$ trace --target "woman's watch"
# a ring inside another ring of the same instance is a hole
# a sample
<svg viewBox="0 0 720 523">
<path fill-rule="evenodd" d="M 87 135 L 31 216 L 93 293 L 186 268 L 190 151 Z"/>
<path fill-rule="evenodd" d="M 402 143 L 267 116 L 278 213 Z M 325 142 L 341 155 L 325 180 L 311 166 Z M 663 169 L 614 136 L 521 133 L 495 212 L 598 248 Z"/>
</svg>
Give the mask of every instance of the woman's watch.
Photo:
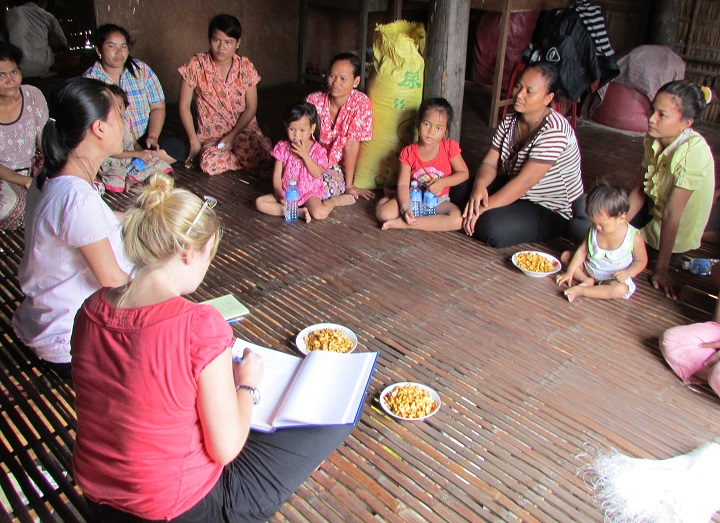
<svg viewBox="0 0 720 523">
<path fill-rule="evenodd" d="M 246 385 L 236 385 L 235 390 L 237 391 L 241 390 L 245 390 L 249 392 L 253 400 L 254 405 L 259 404 L 261 398 L 259 390 L 257 388 Z"/>
</svg>

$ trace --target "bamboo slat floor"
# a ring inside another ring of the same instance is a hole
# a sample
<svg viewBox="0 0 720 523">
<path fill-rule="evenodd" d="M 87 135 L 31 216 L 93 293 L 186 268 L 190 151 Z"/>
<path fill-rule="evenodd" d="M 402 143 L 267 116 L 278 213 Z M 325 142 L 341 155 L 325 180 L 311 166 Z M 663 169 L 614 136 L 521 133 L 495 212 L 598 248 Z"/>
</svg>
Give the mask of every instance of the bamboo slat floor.
<svg viewBox="0 0 720 523">
<path fill-rule="evenodd" d="M 458 233 L 380 231 L 373 217 L 373 201 L 336 209 L 325 222 L 291 223 L 255 212 L 253 199 L 269 189 L 268 181 L 244 172 L 212 177 L 178 168 L 177 185 L 217 197 L 226 233 L 205 281 L 191 298 L 198 301 L 232 292 L 251 309 L 248 317 L 232 326 L 238 336 L 256 343 L 292 353 L 294 336 L 306 325 L 328 320 L 346 325 L 357 333 L 361 351 L 381 352 L 362 416 L 354 433 L 284 505 L 271 522 L 329 521 L 448 522 L 478 521 L 575 522 L 604 521 L 579 470 L 585 461 L 579 457 L 588 450 L 614 448 L 636 457 L 665 458 L 686 452 L 716 438 L 720 424 L 720 402 L 706 389 L 689 390 L 666 366 L 657 348 L 657 336 L 671 326 L 710 319 L 715 300 L 706 281 L 679 272 L 684 291 L 678 301 L 670 301 L 649 286 L 646 275 L 639 276 L 637 293 L 628 301 L 566 301 L 551 278 L 528 279 L 512 266 L 508 257 L 521 248 L 538 248 L 557 255 L 570 246 L 563 241 L 493 250 Z M 0 381 L 0 485 L 8 502 L 0 507 L 0 521 L 82 521 L 87 510 L 68 473 L 75 427 L 72 387 L 35 365 L 10 328 L 11 315 L 21 297 L 15 273 L 24 246 L 21 232 L 1 233 L 0 282 Z M 578 130 L 587 180 L 607 175 L 624 184 L 640 160 L 640 140 L 582 124 Z M 439 414 L 421 423 L 394 421 L 380 410 L 377 397 L 384 387 L 396 381 L 419 381 L 439 391 L 443 404 Z M 476 168 L 492 134 L 476 111 L 481 102 L 470 91 L 464 114 L 462 146 L 471 169 Z M 282 96 L 263 91 L 265 116 L 281 107 Z M 124 209 L 131 203 L 131 194 L 107 196 L 113 208 Z M 718 144 L 718 129 L 706 126 L 702 129 Z M 717 257 L 716 245 L 702 248 L 703 255 Z M 277 140 L 281 131 L 270 129 L 267 133 Z"/>
</svg>

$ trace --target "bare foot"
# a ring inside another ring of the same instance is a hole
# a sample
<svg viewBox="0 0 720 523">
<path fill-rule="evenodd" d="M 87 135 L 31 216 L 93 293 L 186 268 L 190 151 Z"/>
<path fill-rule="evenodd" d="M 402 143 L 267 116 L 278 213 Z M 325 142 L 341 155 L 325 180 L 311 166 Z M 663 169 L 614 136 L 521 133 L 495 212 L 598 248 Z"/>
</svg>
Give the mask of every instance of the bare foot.
<svg viewBox="0 0 720 523">
<path fill-rule="evenodd" d="M 356 203 L 355 197 L 349 194 L 343 194 L 341 195 L 332 197 L 331 199 L 335 206 L 347 206 L 352 205 Z"/>
<path fill-rule="evenodd" d="M 566 267 L 569 263 L 573 254 L 575 254 L 571 251 L 564 251 L 562 254 L 560 259 L 562 264 Z"/>
<path fill-rule="evenodd" d="M 298 217 L 303 219 L 307 222 L 305 223 L 310 223 L 312 219 L 311 215 L 310 214 L 306 208 L 299 208 L 298 211 Z"/>
<path fill-rule="evenodd" d="M 573 287 L 571 287 L 564 291 L 564 295 L 567 297 L 568 301 L 572 303 L 577 297 L 584 295 L 585 288 L 582 288 L 588 286 L 580 284 Z"/>
<path fill-rule="evenodd" d="M 383 223 L 381 227 L 382 230 L 394 229 L 407 228 L 408 224 L 404 220 L 403 218 L 399 217 L 394 219 L 389 220 Z"/>
</svg>

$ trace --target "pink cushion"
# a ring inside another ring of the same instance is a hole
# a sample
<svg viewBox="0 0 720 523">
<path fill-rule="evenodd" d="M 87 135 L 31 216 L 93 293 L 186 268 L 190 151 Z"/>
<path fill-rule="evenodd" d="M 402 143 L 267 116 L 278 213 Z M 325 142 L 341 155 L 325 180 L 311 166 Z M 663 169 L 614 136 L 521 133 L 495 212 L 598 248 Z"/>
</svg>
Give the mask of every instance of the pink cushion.
<svg viewBox="0 0 720 523">
<path fill-rule="evenodd" d="M 611 81 L 601 104 L 591 117 L 592 120 L 604 125 L 614 128 L 628 131 L 647 132 L 648 128 L 648 119 L 651 103 L 645 95 L 634 89 Z"/>
</svg>

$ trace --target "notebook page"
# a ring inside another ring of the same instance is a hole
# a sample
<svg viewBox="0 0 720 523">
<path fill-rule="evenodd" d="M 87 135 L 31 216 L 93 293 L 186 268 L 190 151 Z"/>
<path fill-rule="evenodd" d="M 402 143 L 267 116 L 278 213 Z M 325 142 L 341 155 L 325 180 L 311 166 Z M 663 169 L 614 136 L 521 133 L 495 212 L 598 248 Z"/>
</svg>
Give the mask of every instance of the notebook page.
<svg viewBox="0 0 720 523">
<path fill-rule="evenodd" d="M 284 398 L 287 391 L 303 361 L 301 358 L 278 351 L 250 343 L 238 338 L 233 345 L 233 356 L 241 357 L 246 346 L 263 358 L 264 368 L 264 374 L 259 389 L 261 396 L 260 404 L 254 406 L 251 421 L 251 428 L 267 432 L 273 431 L 272 422 Z"/>
<path fill-rule="evenodd" d="M 312 351 L 305 359 L 302 368 L 289 390 L 285 401 L 276 415 L 275 427 L 298 425 L 321 425 L 344 424 L 353 422 L 367 385 L 376 357 L 376 353 L 360 353 L 344 354 L 321 351 Z"/>
</svg>

